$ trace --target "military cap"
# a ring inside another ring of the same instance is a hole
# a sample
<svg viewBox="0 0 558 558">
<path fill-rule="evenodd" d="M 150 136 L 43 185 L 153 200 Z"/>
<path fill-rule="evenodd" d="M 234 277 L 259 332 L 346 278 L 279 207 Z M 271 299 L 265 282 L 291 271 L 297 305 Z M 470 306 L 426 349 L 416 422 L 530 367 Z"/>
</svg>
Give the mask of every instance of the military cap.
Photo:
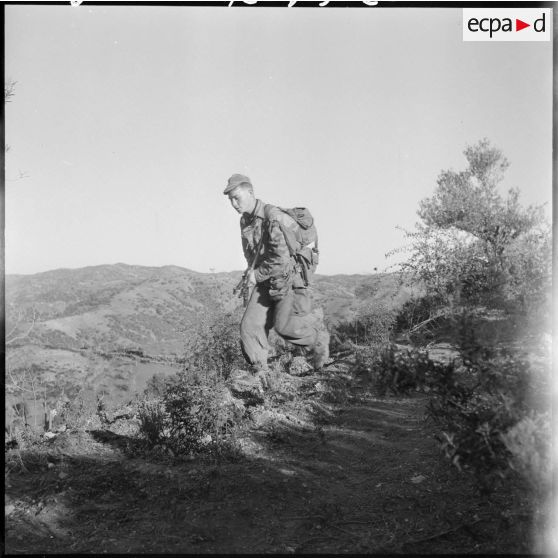
<svg viewBox="0 0 558 558">
<path fill-rule="evenodd" d="M 247 185 L 252 186 L 250 179 L 246 176 L 241 174 L 233 174 L 229 179 L 226 187 L 222 194 L 227 195 L 233 190 L 237 187 L 243 184 Z"/>
</svg>

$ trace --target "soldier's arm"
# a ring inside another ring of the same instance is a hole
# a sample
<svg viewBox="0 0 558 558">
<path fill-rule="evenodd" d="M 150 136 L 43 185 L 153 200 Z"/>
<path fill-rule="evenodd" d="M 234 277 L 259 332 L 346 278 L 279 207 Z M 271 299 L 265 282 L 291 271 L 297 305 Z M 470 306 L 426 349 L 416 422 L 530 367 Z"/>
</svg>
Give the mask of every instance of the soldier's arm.
<svg viewBox="0 0 558 558">
<path fill-rule="evenodd" d="M 268 234 L 267 241 L 264 247 L 264 255 L 255 270 L 255 278 L 258 283 L 270 278 L 284 276 L 289 269 L 290 265 L 290 253 L 283 233 L 277 218 L 271 218 L 268 224 Z"/>
</svg>

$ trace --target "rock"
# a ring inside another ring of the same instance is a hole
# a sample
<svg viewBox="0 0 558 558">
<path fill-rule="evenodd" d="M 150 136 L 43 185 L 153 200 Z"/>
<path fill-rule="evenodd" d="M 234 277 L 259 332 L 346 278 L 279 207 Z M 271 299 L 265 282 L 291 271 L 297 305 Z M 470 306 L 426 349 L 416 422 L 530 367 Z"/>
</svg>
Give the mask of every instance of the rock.
<svg viewBox="0 0 558 558">
<path fill-rule="evenodd" d="M 232 371 L 227 382 L 227 386 L 234 397 L 242 400 L 246 406 L 254 406 L 263 404 L 264 400 L 262 387 L 260 381 L 252 374 L 246 371 L 237 369 Z"/>
<path fill-rule="evenodd" d="M 58 475 L 58 476 L 60 479 L 64 479 L 68 477 L 68 473 L 64 472 L 65 471 L 60 471 Z"/>
<path fill-rule="evenodd" d="M 312 366 L 308 363 L 304 357 L 300 356 L 295 356 L 292 360 L 289 366 L 289 374 L 293 376 L 304 376 L 310 374 L 313 370 Z"/>
<path fill-rule="evenodd" d="M 5 515 L 6 517 L 13 513 L 15 510 L 15 506 L 12 504 L 7 504 L 9 505 L 5 505 Z"/>
</svg>

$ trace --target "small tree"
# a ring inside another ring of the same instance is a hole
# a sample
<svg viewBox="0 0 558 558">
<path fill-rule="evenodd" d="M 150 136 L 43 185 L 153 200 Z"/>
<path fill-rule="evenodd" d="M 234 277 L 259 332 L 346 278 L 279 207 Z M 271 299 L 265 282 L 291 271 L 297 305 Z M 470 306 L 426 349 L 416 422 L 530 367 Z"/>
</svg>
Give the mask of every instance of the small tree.
<svg viewBox="0 0 558 558">
<path fill-rule="evenodd" d="M 464 171 L 445 170 L 439 175 L 434 195 L 421 201 L 418 212 L 421 220 L 412 232 L 406 231 L 406 237 L 411 240 L 408 260 L 400 267 L 425 284 L 428 295 L 433 295 L 450 308 L 463 305 L 510 306 L 528 310 L 543 300 L 550 286 L 551 268 L 551 239 L 550 228 L 544 219 L 542 207 L 522 207 L 519 202 L 519 192 L 511 188 L 505 197 L 497 191 L 509 163 L 502 153 L 485 139 L 472 146 L 467 147 L 464 152 L 468 165 Z"/>
<path fill-rule="evenodd" d="M 234 367 L 244 366 L 245 361 L 242 355 L 238 338 L 238 330 L 241 317 L 238 310 L 232 313 L 216 312 L 205 312 L 200 315 L 196 327 L 189 332 L 185 342 L 185 364 L 187 369 L 211 371 L 217 372 L 220 376 L 226 379 Z"/>
</svg>

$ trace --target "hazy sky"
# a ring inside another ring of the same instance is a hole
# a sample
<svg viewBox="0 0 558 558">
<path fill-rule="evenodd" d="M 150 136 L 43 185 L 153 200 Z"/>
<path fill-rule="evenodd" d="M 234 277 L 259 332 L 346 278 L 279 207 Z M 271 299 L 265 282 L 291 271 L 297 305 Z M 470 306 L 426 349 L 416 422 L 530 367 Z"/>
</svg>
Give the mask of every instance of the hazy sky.
<svg viewBox="0 0 558 558">
<path fill-rule="evenodd" d="M 6 273 L 26 273 L 120 262 L 150 266 L 177 265 L 204 272 L 240 269 L 245 266 L 240 246 L 238 216 L 221 193 L 229 176 L 236 171 L 250 175 L 261 200 L 283 206 L 308 206 L 314 214 L 320 235 L 321 273 L 365 273 L 389 265 L 383 254 L 405 242 L 396 226 L 413 227 L 419 200 L 433 193 L 440 170 L 464 168 L 463 149 L 487 136 L 512 162 L 502 188 L 520 187 L 524 204 L 549 202 L 551 193 L 552 42 L 462 42 L 462 9 L 444 8 L 235 8 L 60 6 L 6 6 L 6 77 L 17 82 L 14 99 L 6 107 L 6 140 L 9 145 L 6 173 Z"/>
</svg>

